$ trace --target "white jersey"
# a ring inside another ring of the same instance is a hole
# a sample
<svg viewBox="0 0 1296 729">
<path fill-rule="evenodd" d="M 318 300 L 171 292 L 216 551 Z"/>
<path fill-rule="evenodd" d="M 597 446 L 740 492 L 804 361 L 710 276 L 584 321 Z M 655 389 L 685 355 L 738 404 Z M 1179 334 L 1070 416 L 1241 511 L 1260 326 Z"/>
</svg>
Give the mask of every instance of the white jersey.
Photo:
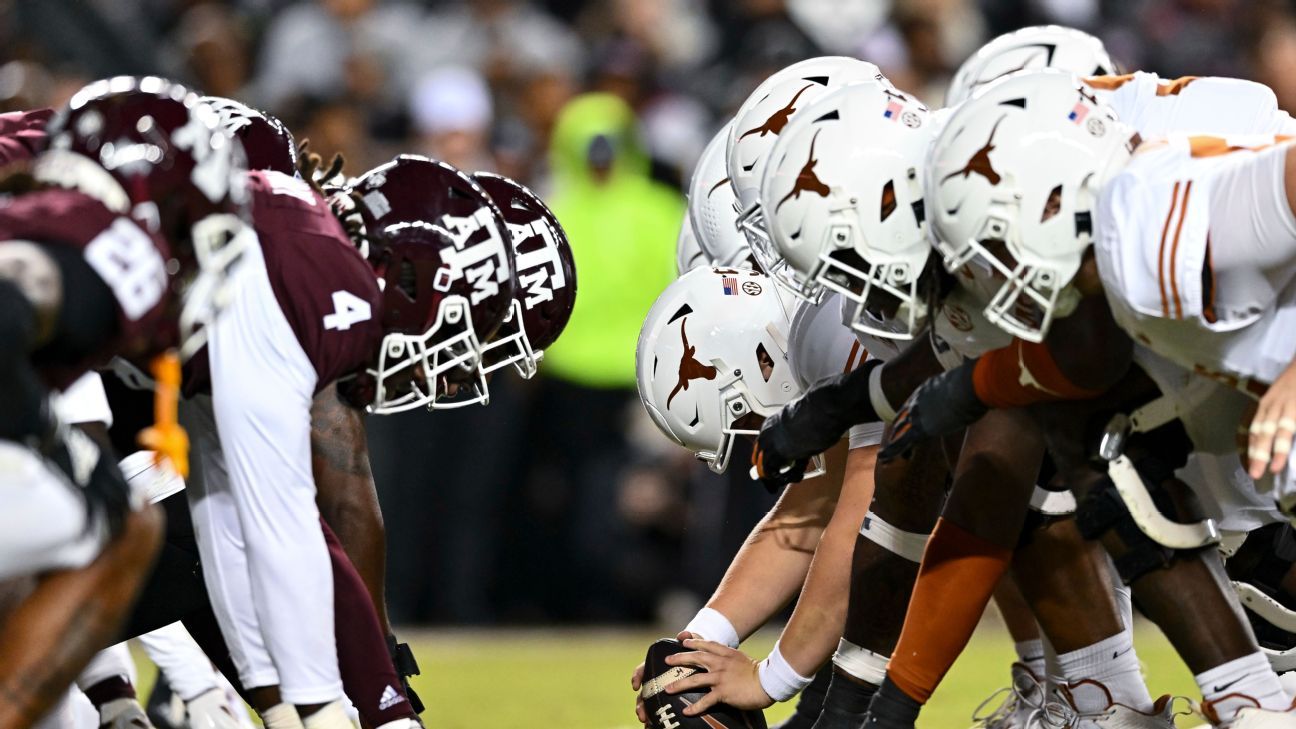
<svg viewBox="0 0 1296 729">
<path fill-rule="evenodd" d="M 1215 273 L 1211 252 L 1212 242 L 1221 251 L 1260 244 L 1296 241 L 1296 228 L 1279 180 L 1276 192 L 1271 174 L 1280 174 L 1286 151 L 1277 137 L 1216 137 L 1177 135 L 1143 144 L 1126 167 L 1105 186 L 1098 200 L 1095 249 L 1100 273 L 1116 320 L 1138 341 L 1185 368 L 1255 394 L 1296 358 L 1296 267 L 1290 263 L 1267 270 Z M 1254 189 L 1261 197 L 1247 196 Z"/>
<path fill-rule="evenodd" d="M 1275 94 L 1269 87 L 1256 82 L 1224 77 L 1183 77 L 1176 79 L 1162 79 L 1153 73 L 1138 72 L 1126 75 L 1090 77 L 1084 81 L 1097 92 L 1097 97 L 1115 110 L 1119 119 L 1136 129 L 1144 138 L 1164 136 L 1176 132 L 1206 132 L 1214 134 L 1280 133 L 1289 134 L 1296 130 L 1296 121 L 1279 108 Z"/>
<path fill-rule="evenodd" d="M 788 337 L 788 361 L 794 376 L 803 391 L 828 378 L 854 369 L 870 357 L 870 353 L 854 335 L 852 330 L 842 325 L 839 314 L 840 304 L 836 293 L 825 296 L 819 305 L 804 301 L 799 302 L 791 321 Z M 884 425 L 879 422 L 852 426 L 850 433 L 850 447 L 855 448 L 880 444 Z"/>
<path fill-rule="evenodd" d="M 1160 390 L 1174 402 L 1178 417 L 1192 442 L 1194 450 L 1185 466 L 1177 471 L 1177 476 L 1194 489 L 1223 530 L 1229 532 L 1248 532 L 1265 524 L 1284 521 L 1285 517 L 1276 508 L 1274 498 L 1287 492 L 1288 484 L 1283 478 L 1277 483 L 1268 475 L 1259 482 L 1252 481 L 1242 465 L 1236 442 L 1237 428 L 1251 401 L 1244 394 L 1186 370 L 1140 345 L 1135 345 L 1134 359 L 1157 384 Z"/>
<path fill-rule="evenodd" d="M 70 424 L 101 422 L 110 428 L 113 422 L 113 418 L 100 375 L 94 371 L 88 371 L 61 392 L 57 393 L 54 399 L 55 412 L 62 422 Z"/>
</svg>

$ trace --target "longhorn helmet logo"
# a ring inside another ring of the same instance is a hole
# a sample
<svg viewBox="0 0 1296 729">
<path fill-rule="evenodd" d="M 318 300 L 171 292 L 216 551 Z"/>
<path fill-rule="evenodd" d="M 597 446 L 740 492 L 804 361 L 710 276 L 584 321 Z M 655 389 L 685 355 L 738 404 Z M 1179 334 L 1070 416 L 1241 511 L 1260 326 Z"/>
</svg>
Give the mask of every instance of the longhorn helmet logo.
<svg viewBox="0 0 1296 729">
<path fill-rule="evenodd" d="M 796 110 L 795 106 L 800 96 L 808 89 L 816 84 L 810 83 L 800 89 L 785 106 L 772 113 L 764 123 L 743 133 L 737 138 L 740 140 L 755 133 L 760 137 L 770 134 L 778 135 L 789 121 L 791 116 Z"/>
<path fill-rule="evenodd" d="M 715 366 L 705 365 L 696 359 L 696 347 L 690 346 L 687 337 L 686 327 L 687 317 L 681 321 L 681 336 L 684 349 L 679 366 L 677 383 L 670 393 L 667 399 L 667 409 L 669 409 L 674 397 L 682 390 L 687 390 L 691 381 L 699 379 L 714 380 L 719 372 Z"/>
<path fill-rule="evenodd" d="M 799 199 L 801 192 L 813 193 L 821 197 L 827 198 L 831 191 L 829 187 L 818 176 L 814 169 L 818 163 L 814 151 L 820 129 L 816 132 L 812 140 L 807 161 L 802 167 L 794 181 L 792 190 L 779 201 L 775 208 L 776 213 L 782 205 L 790 199 Z"/>
<path fill-rule="evenodd" d="M 980 175 L 992 186 L 998 185 L 1002 179 L 999 173 L 994 169 L 989 157 L 990 152 L 996 148 L 993 142 L 998 127 L 1006 115 L 996 122 L 986 143 L 976 151 L 962 168 L 948 174 L 941 179 L 942 183 L 961 174 L 965 180 L 973 173 Z"/>
</svg>

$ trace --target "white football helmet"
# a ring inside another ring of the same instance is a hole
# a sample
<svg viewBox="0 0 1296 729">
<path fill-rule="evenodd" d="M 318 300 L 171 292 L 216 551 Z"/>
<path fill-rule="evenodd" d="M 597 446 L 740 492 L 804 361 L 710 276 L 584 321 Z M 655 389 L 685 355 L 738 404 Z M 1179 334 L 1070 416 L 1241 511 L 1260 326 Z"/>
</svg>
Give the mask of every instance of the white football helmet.
<svg viewBox="0 0 1296 729">
<path fill-rule="evenodd" d="M 700 247 L 687 215 L 683 219 L 677 240 L 676 261 L 676 272 L 678 276 L 694 268 L 708 263 L 706 255 Z"/>
<path fill-rule="evenodd" d="M 797 292 L 807 298 L 817 298 L 825 288 L 852 302 L 850 326 L 860 332 L 879 338 L 911 339 L 925 326 L 927 309 L 919 284 L 931 251 L 923 214 L 922 171 L 929 145 L 935 134 L 927 107 L 908 94 L 878 84 L 854 84 L 823 95 L 790 122 L 771 150 L 762 183 L 761 202 L 768 231 L 779 259 L 785 260 L 798 283 Z M 872 295 L 871 314 L 864 310 Z"/>
<path fill-rule="evenodd" d="M 764 81 L 745 101 L 733 121 L 726 154 L 729 179 L 738 203 L 738 226 L 750 243 L 755 262 L 779 282 L 795 288 L 795 280 L 779 266 L 766 232 L 760 202 L 760 185 L 770 152 L 778 136 L 796 112 L 808 106 L 828 91 L 853 83 L 868 83 L 893 88 L 874 64 L 847 57 L 826 56 L 808 59 L 782 69 Z"/>
<path fill-rule="evenodd" d="M 751 253 L 746 239 L 737 227 L 738 211 L 726 164 L 726 149 L 732 126 L 732 120 L 714 136 L 703 151 L 690 182 L 688 216 L 699 244 L 711 263 L 722 266 L 752 268 Z"/>
<path fill-rule="evenodd" d="M 961 65 L 952 80 L 945 99 L 946 107 L 953 107 L 965 101 L 991 82 L 1014 72 L 1025 70 L 1059 69 L 1083 77 L 1117 74 L 1117 68 L 1100 39 L 1080 30 L 1056 25 L 1044 25 L 1028 27 L 1000 35 L 982 47 Z"/>
<path fill-rule="evenodd" d="M 756 271 L 702 266 L 689 271 L 668 286 L 651 307 L 640 334 L 635 355 L 639 395 L 652 420 L 667 437 L 692 451 L 716 473 L 726 470 L 736 435 L 757 435 L 761 421 L 801 394 L 786 353 L 792 301 L 785 299 L 769 277 Z"/>
<path fill-rule="evenodd" d="M 936 245 L 950 273 L 959 273 L 961 283 L 988 296 L 985 318 L 1010 334 L 1032 342 L 1042 341 L 1054 317 L 1067 315 L 1079 299 L 1070 283 L 1093 236 L 1092 210 L 1102 185 L 1128 161 L 1136 135 L 1076 77 L 1068 73 L 1048 70 L 1015 74 L 991 86 L 955 110 L 933 144 L 928 160 L 925 205 Z"/>
</svg>

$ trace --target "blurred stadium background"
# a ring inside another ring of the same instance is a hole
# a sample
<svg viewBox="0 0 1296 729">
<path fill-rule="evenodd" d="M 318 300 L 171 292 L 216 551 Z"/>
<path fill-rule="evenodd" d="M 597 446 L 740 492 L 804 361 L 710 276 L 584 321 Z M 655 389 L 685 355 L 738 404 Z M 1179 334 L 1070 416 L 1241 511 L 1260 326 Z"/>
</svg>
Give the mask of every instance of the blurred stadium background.
<svg viewBox="0 0 1296 729">
<path fill-rule="evenodd" d="M 389 533 L 389 599 L 394 622 L 453 629 L 420 641 L 432 726 L 522 726 L 540 717 L 569 726 L 630 726 L 628 675 L 651 635 L 675 632 L 706 598 L 742 539 L 773 500 L 736 469 L 729 479 L 714 477 L 661 439 L 643 417 L 633 387 L 633 349 L 642 315 L 673 273 L 674 243 L 692 165 L 710 135 L 765 75 L 794 60 L 824 53 L 855 55 L 877 63 L 896 84 L 938 106 L 950 73 L 989 37 L 1024 25 L 1057 22 L 1096 32 L 1126 69 L 1249 77 L 1272 86 L 1285 110 L 1296 110 L 1296 12 L 1286 0 L 98 0 L 0 0 L 0 111 L 59 105 L 87 80 L 114 74 L 159 74 L 266 108 L 322 153 L 343 152 L 354 175 L 400 152 L 428 153 L 464 168 L 502 171 L 540 190 L 568 230 L 578 263 L 580 296 L 572 323 L 533 383 L 499 376 L 490 408 L 374 419 L 369 439 Z M 938 700 L 932 726 L 957 726 L 993 687 L 1006 683 L 1009 645 L 993 629 L 977 641 Z M 1185 674 L 1145 630 L 1154 691 L 1189 688 Z M 464 706 L 515 713 L 475 722 L 456 713 Z M 500 687 L 522 689 L 521 702 L 491 700 Z M 543 660 L 551 648 L 571 665 L 555 668 Z M 583 629 L 590 626 L 631 626 L 626 633 Z"/>
</svg>

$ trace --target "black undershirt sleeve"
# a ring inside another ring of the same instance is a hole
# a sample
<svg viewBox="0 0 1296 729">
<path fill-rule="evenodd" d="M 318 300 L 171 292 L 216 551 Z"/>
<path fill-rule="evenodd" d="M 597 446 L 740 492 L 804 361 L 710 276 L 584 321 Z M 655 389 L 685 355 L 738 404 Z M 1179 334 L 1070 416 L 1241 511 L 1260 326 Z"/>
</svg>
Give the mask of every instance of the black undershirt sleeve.
<svg viewBox="0 0 1296 729">
<path fill-rule="evenodd" d="M 54 418 L 48 403 L 48 391 L 41 379 L 37 368 L 40 362 L 72 363 L 81 361 L 102 350 L 117 334 L 116 306 L 111 290 L 74 248 L 63 246 L 42 246 L 42 250 L 52 257 L 60 271 L 63 295 L 52 337 L 44 344 L 37 342 L 37 316 L 34 306 L 17 284 L 9 280 L 0 280 L 0 432 L 0 438 L 38 444 L 53 436 Z"/>
<path fill-rule="evenodd" d="M 80 250 L 67 246 L 41 246 L 54 260 L 58 267 L 62 281 L 63 298 L 54 332 L 49 341 L 34 353 L 33 359 L 38 365 L 43 362 L 74 363 L 103 352 L 118 333 L 117 304 L 112 291 L 100 276 L 85 260 Z"/>
<path fill-rule="evenodd" d="M 26 296 L 12 280 L 0 280 L 0 404 L 0 438 L 23 441 L 43 430 L 46 391 L 30 361 L 30 353 L 36 337 L 36 310 Z"/>
</svg>

